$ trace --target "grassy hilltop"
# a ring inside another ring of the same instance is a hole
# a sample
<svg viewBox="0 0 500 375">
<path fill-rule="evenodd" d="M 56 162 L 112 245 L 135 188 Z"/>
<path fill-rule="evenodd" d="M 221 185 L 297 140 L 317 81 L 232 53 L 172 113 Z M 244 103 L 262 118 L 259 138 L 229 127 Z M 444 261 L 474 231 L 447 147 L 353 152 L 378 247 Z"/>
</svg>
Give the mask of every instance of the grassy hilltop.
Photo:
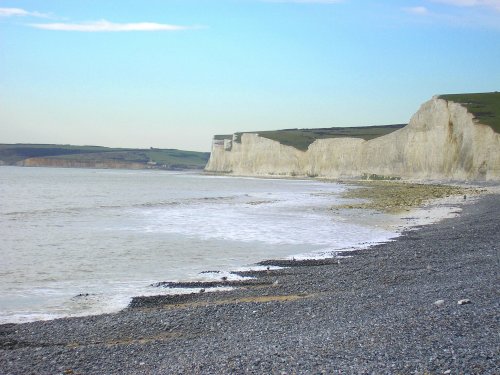
<svg viewBox="0 0 500 375">
<path fill-rule="evenodd" d="M 459 103 L 466 107 L 470 113 L 472 113 L 479 123 L 490 126 L 496 133 L 500 133 L 500 92 L 492 92 L 489 93 L 452 94 L 442 95 L 438 98 Z"/>
<path fill-rule="evenodd" d="M 203 169 L 209 159 L 209 153 L 186 151 L 171 149 L 135 149 L 111 148 L 96 146 L 83 146 L 40 144 L 0 144 L 0 164 L 15 165 L 27 159 L 33 158 L 54 159 L 61 161 L 72 161 L 94 163 L 133 163 L 144 164 L 144 168 L 159 169 Z"/>
<path fill-rule="evenodd" d="M 405 124 L 397 124 L 395 125 L 385 125 L 361 127 L 338 127 L 310 129 L 287 129 L 272 131 L 267 131 L 247 132 L 250 133 L 256 133 L 262 137 L 277 141 L 284 145 L 291 146 L 303 151 L 307 150 L 310 144 L 318 139 L 350 137 L 353 138 L 361 138 L 365 140 L 370 140 L 388 134 L 405 126 Z M 219 135 L 214 139 L 231 139 L 232 135 Z M 243 133 L 236 133 L 236 142 L 239 142 Z"/>
</svg>

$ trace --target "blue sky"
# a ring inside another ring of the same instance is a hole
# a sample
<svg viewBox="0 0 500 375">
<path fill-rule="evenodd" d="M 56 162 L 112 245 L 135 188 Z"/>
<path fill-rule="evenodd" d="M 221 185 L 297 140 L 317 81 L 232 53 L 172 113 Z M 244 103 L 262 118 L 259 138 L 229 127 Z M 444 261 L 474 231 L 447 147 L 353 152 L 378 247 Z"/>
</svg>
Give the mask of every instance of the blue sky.
<svg viewBox="0 0 500 375">
<path fill-rule="evenodd" d="M 228 134 L 238 131 L 406 123 L 419 105 L 436 94 L 449 93 L 499 91 L 500 85 L 500 0 L 420 0 L 408 1 L 386 0 L 181 0 L 84 0 L 0 1 L 0 142 L 87 144 L 121 147 L 156 147 L 209 151 L 213 134 Z"/>
</svg>

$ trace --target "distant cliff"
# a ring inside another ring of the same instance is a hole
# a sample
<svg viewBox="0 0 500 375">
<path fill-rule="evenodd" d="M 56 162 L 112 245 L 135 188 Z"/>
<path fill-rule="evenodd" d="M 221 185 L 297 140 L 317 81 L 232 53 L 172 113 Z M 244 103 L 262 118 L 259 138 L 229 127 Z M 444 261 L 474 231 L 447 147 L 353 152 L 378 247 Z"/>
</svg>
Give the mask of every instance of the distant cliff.
<svg viewBox="0 0 500 375">
<path fill-rule="evenodd" d="M 0 165 L 11 165 L 37 167 L 97 168 L 140 169 L 160 169 L 171 170 L 194 169 L 203 169 L 209 159 L 209 153 L 187 151 L 172 149 L 159 149 L 155 148 L 145 149 L 127 149 L 90 146 L 54 145 L 48 144 L 0 144 Z"/>
<path fill-rule="evenodd" d="M 107 169 L 145 169 L 148 165 L 141 163 L 128 162 L 108 161 L 75 160 L 56 158 L 45 158 L 29 158 L 17 163 L 18 166 L 35 167 L 49 167 L 72 168 L 84 168 Z"/>
<path fill-rule="evenodd" d="M 217 139 L 213 141 L 211 156 L 205 170 L 211 172 L 258 176 L 308 176 L 332 178 L 360 177 L 364 175 L 375 175 L 388 177 L 432 179 L 481 180 L 500 180 L 500 136 L 492 126 L 479 123 L 477 118 L 464 105 L 440 98 L 436 96 L 424 104 L 405 127 L 374 139 L 350 138 L 352 137 L 318 139 L 311 143 L 305 151 L 259 135 L 255 133 L 245 133 L 229 139 Z"/>
</svg>

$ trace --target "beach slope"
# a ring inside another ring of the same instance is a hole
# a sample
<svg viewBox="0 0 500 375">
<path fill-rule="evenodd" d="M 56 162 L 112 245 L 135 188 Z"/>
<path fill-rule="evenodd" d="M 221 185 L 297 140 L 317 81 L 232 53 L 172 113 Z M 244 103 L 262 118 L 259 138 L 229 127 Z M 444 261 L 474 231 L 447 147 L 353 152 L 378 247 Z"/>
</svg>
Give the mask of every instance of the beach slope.
<svg viewBox="0 0 500 375">
<path fill-rule="evenodd" d="M 229 292 L 201 293 L 175 297 L 137 297 L 129 308 L 117 314 L 0 326 L 0 374 L 227 374 L 231 373 L 280 374 L 348 373 L 489 374 L 500 373 L 500 339 L 498 333 L 500 314 L 499 282 L 500 200 L 498 195 L 484 195 L 474 203 L 466 204 L 460 216 L 405 233 L 394 242 L 379 245 L 337 260 L 289 262 L 292 267 L 255 273 L 259 281 Z"/>
</svg>

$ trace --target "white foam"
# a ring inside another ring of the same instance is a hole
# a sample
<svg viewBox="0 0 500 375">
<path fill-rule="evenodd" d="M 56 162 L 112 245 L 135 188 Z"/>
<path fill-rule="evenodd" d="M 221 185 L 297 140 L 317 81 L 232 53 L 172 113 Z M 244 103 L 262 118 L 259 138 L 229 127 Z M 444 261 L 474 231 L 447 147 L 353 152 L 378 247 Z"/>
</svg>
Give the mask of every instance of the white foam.
<svg viewBox="0 0 500 375">
<path fill-rule="evenodd" d="M 277 266 L 268 266 L 254 265 L 250 265 L 252 266 L 239 267 L 235 268 L 234 271 L 235 272 L 246 272 L 259 271 L 274 270 L 278 270 L 283 269 L 283 267 Z"/>
<path fill-rule="evenodd" d="M 228 271 L 222 270 L 223 271 L 206 272 L 200 273 L 196 281 L 203 281 L 201 282 L 208 281 L 223 281 L 221 280 L 230 281 L 239 281 L 251 279 L 251 277 L 246 277 L 238 275 Z"/>
<path fill-rule="evenodd" d="M 367 243 L 386 240 L 396 235 L 394 229 L 356 222 L 353 217 L 336 216 L 329 208 L 342 202 L 337 195 L 346 188 L 341 185 L 312 181 L 245 179 L 178 174 L 113 172 L 108 173 L 80 170 L 44 170 L 14 169 L 11 178 L 7 172 L 1 178 L 9 180 L 3 196 L 10 206 L 0 208 L 0 213 L 18 210 L 24 213 L 17 221 L 11 216 L 0 215 L 0 227 L 5 228 L 2 239 L 6 251 L 0 264 L 0 322 L 22 321 L 115 312 L 127 306 L 132 296 L 177 293 L 193 293 L 193 289 L 177 290 L 147 287 L 157 281 L 210 281 L 222 279 L 241 280 L 241 276 L 230 273 L 231 270 L 263 270 L 257 266 L 239 267 L 267 259 L 286 257 L 292 254 L 310 254 L 315 257 L 324 256 L 337 250 L 362 246 Z M 219 270 L 223 273 L 200 274 L 204 270 Z M 81 293 L 89 297 L 72 298 Z"/>
<path fill-rule="evenodd" d="M 450 196 L 442 198 L 435 199 L 426 204 L 421 207 L 413 209 L 405 214 L 400 214 L 395 216 L 399 222 L 392 223 L 389 227 L 390 230 L 396 230 L 399 232 L 406 230 L 411 230 L 420 226 L 436 223 L 442 220 L 459 216 L 462 211 L 463 204 L 472 204 L 477 198 L 473 196 L 470 197 L 465 201 L 462 196 Z"/>
<path fill-rule="evenodd" d="M 415 208 L 404 213 L 394 214 L 387 214 L 371 212 L 368 210 L 363 210 L 365 213 L 362 218 L 351 217 L 353 222 L 361 222 L 372 227 L 376 227 L 384 229 L 388 231 L 389 235 L 383 235 L 378 238 L 373 237 L 371 241 L 360 243 L 353 246 L 342 248 L 335 247 L 321 249 L 309 252 L 292 255 L 286 258 L 299 260 L 312 259 L 322 259 L 334 257 L 341 258 L 337 254 L 343 251 L 353 251 L 366 249 L 378 244 L 385 243 L 395 240 L 400 236 L 402 232 L 416 229 L 422 226 L 436 223 L 442 220 L 456 217 L 460 215 L 463 205 L 473 203 L 476 199 L 473 195 L 466 200 L 461 196 L 450 196 L 445 198 L 434 199 L 421 207 Z"/>
<path fill-rule="evenodd" d="M 325 246 L 335 243 L 336 248 L 370 240 L 374 236 L 386 238 L 391 235 L 387 230 L 380 230 L 376 228 L 362 227 L 333 216 L 325 208 L 338 203 L 340 199 L 331 192 L 327 195 L 314 194 L 310 192 L 288 192 L 252 194 L 243 200 L 215 204 L 211 203 L 170 207 L 166 209 L 144 211 L 145 218 L 143 227 L 136 227 L 136 230 L 151 233 L 173 233 L 208 240 L 217 239 L 244 242 L 258 242 L 274 245 L 304 245 Z M 332 191 L 339 191 L 338 187 Z"/>
</svg>

